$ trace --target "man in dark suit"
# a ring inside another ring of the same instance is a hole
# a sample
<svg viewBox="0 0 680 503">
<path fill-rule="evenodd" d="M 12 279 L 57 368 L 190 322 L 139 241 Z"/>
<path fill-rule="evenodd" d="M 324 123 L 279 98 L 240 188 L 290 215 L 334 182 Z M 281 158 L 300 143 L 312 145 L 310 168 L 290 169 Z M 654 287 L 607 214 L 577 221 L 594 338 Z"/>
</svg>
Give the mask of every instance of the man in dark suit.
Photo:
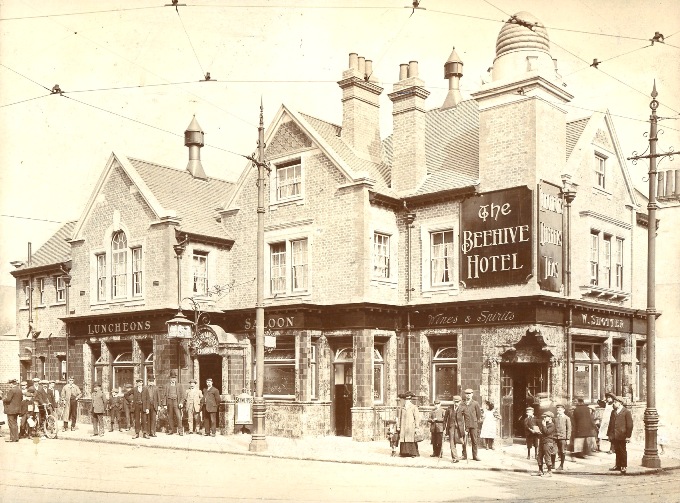
<svg viewBox="0 0 680 503">
<path fill-rule="evenodd" d="M 157 415 L 160 404 L 160 393 L 158 388 L 155 384 L 155 376 L 150 376 L 146 387 L 144 390 L 143 400 L 144 404 L 145 413 L 147 417 L 147 433 L 152 437 L 156 437 Z"/>
<path fill-rule="evenodd" d="M 440 400 L 434 400 L 434 408 L 431 412 L 428 421 L 430 424 L 431 439 L 433 447 L 433 453 L 430 457 L 441 457 L 442 442 L 443 438 L 445 410 L 441 406 Z"/>
<path fill-rule="evenodd" d="M 451 454 L 453 463 L 458 463 L 459 459 L 457 452 L 456 444 L 462 444 L 465 436 L 465 427 L 463 409 L 461 402 L 461 398 L 458 394 L 453 397 L 453 404 L 448 407 L 444 416 L 444 430 L 449 436 Z"/>
<path fill-rule="evenodd" d="M 482 422 L 482 417 L 481 408 L 478 402 L 473 399 L 473 390 L 469 388 L 465 390 L 465 402 L 462 404 L 465 423 L 466 438 L 463 443 L 463 447 L 462 451 L 463 455 L 463 459 L 467 459 L 466 441 L 469 437 L 472 447 L 472 452 L 473 460 L 480 461 L 477 454 L 478 432 Z"/>
<path fill-rule="evenodd" d="M 138 378 L 136 381 L 136 386 L 128 391 L 125 396 L 129 401 L 135 425 L 135 434 L 134 439 L 139 437 L 140 428 L 143 432 L 143 437 L 148 439 L 146 421 L 147 423 L 147 416 L 144 412 L 144 400 L 145 392 L 142 379 Z"/>
<path fill-rule="evenodd" d="M 627 444 L 630 440 L 633 428 L 633 421 L 631 412 L 624 405 L 625 399 L 620 396 L 615 396 L 613 404 L 614 410 L 612 411 L 607 434 L 616 455 L 616 463 L 614 467 L 610 468 L 610 471 L 619 471 L 625 475 L 627 468 Z"/>
<path fill-rule="evenodd" d="M 17 382 L 17 379 L 10 379 L 9 383 L 13 386 L 8 391 L 3 400 L 5 411 L 8 417 L 8 424 L 10 432 L 10 439 L 4 441 L 8 442 L 19 442 L 18 420 L 18 416 L 20 412 L 23 395 L 20 387 Z"/>
<path fill-rule="evenodd" d="M 179 435 L 183 435 L 182 417 L 180 411 L 183 406 L 184 390 L 177 382 L 177 372 L 172 370 L 170 374 L 170 382 L 166 388 L 165 397 L 165 406 L 167 410 L 168 422 L 168 435 L 172 435 L 176 427 Z"/>
<path fill-rule="evenodd" d="M 206 381 L 206 387 L 203 391 L 204 433 L 205 436 L 211 435 L 212 437 L 216 436 L 216 419 L 218 408 L 220 401 L 220 394 L 218 389 L 212 386 L 212 379 L 208 378 Z"/>
</svg>

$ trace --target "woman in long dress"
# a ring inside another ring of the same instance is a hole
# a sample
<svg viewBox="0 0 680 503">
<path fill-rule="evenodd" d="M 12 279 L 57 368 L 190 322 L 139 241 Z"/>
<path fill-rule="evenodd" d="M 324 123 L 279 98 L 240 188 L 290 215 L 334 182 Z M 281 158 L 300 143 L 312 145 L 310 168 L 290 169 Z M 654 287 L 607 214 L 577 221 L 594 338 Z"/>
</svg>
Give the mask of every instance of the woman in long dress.
<svg viewBox="0 0 680 503">
<path fill-rule="evenodd" d="M 500 416 L 494 405 L 491 401 L 485 400 L 484 402 L 483 419 L 480 436 L 485 449 L 494 449 L 494 442 L 497 432 L 497 424 Z"/>
<path fill-rule="evenodd" d="M 414 392 L 409 392 L 404 395 L 405 404 L 401 412 L 399 427 L 400 457 L 415 457 L 419 456 L 418 445 L 415 438 L 415 431 L 420 425 L 420 414 L 417 406 L 412 401 L 415 397 Z"/>
<path fill-rule="evenodd" d="M 606 403 L 603 411 L 598 433 L 598 438 L 601 442 L 603 440 L 608 440 L 608 430 L 611 414 L 613 410 L 613 403 L 614 395 L 611 393 L 606 393 L 605 395 Z M 612 453 L 611 444 L 607 453 L 610 454 Z"/>
</svg>

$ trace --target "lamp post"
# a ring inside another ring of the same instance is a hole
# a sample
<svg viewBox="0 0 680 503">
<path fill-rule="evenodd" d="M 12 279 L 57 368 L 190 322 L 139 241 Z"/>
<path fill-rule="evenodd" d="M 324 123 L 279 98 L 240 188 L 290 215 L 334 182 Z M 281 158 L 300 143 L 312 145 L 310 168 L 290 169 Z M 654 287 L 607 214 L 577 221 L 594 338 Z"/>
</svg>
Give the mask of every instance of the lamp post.
<svg viewBox="0 0 680 503">
<path fill-rule="evenodd" d="M 571 205 L 576 196 L 575 184 L 571 181 L 571 177 L 568 173 L 561 176 L 562 182 L 561 194 L 564 202 L 563 221 L 563 234 L 562 259 L 564 268 L 563 273 L 564 290 L 566 298 L 569 299 L 571 295 L 571 252 L 570 248 L 571 226 Z M 568 314 L 566 326 L 567 346 L 567 393 L 568 403 L 571 403 L 573 393 L 572 372 L 571 351 L 572 339 L 571 326 L 572 320 L 571 305 L 568 303 Z"/>
<path fill-rule="evenodd" d="M 199 303 L 190 297 L 180 298 L 178 311 L 174 318 L 166 322 L 167 328 L 167 337 L 171 340 L 177 340 L 178 344 L 178 382 L 181 382 L 181 369 L 189 367 L 188 358 L 188 350 L 187 345 L 199 325 L 204 324 L 210 324 L 208 314 L 202 311 Z M 194 321 L 192 321 L 183 314 L 181 304 L 185 300 L 190 302 L 194 315 Z M 186 365 L 182 365 L 182 356 L 184 356 Z"/>
<path fill-rule="evenodd" d="M 260 119 L 258 129 L 258 160 L 255 159 L 254 154 L 248 157 L 258 169 L 257 185 L 258 189 L 257 224 L 257 291 L 255 320 L 256 350 L 256 392 L 253 403 L 253 423 L 254 429 L 249 447 L 249 451 L 260 452 L 266 450 L 267 446 L 265 428 L 265 422 L 266 406 L 263 394 L 264 388 L 263 384 L 264 378 L 264 238 L 265 188 L 265 170 L 269 173 L 269 167 L 264 159 L 264 139 L 263 106 L 261 101 L 260 110 Z"/>
<path fill-rule="evenodd" d="M 647 359 L 646 374 L 647 378 L 646 397 L 646 408 L 644 413 L 645 435 L 645 447 L 641 465 L 648 468 L 657 468 L 661 466 L 657 445 L 657 434 L 659 418 L 656 408 L 655 389 L 655 321 L 658 314 L 655 304 L 655 298 L 656 230 L 656 211 L 658 207 L 656 198 L 657 158 L 662 157 L 669 157 L 677 153 L 672 151 L 657 154 L 657 128 L 658 118 L 655 112 L 660 103 L 656 100 L 657 94 L 655 83 L 651 94 L 652 100 L 649 105 L 652 112 L 650 116 L 649 155 L 637 155 L 635 151 L 633 156 L 628 158 L 635 164 L 639 159 L 649 158 L 649 172 L 648 180 L 649 186 L 648 219 L 647 296 Z"/>
</svg>

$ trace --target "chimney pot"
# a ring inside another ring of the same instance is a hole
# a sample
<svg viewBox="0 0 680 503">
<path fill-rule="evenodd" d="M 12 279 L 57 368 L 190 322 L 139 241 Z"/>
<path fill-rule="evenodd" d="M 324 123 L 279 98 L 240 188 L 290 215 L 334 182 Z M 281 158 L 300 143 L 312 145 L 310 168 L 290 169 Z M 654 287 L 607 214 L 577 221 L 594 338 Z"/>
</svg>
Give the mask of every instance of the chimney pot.
<svg viewBox="0 0 680 503">
<path fill-rule="evenodd" d="M 418 62 L 416 61 L 410 61 L 408 67 L 408 76 L 409 78 L 414 77 L 418 77 Z"/>
<path fill-rule="evenodd" d="M 358 57 L 357 53 L 350 53 L 349 56 L 349 69 L 354 70 L 358 70 Z"/>
<path fill-rule="evenodd" d="M 409 65 L 407 64 L 400 64 L 399 77 L 399 81 L 404 80 L 409 77 L 408 76 L 408 69 Z"/>
<path fill-rule="evenodd" d="M 359 56 L 358 59 L 358 71 L 362 76 L 365 75 L 365 58 L 361 56 Z"/>
<path fill-rule="evenodd" d="M 373 80 L 373 76 L 372 78 L 373 73 L 372 60 L 365 60 L 365 74 L 368 79 Z"/>
</svg>

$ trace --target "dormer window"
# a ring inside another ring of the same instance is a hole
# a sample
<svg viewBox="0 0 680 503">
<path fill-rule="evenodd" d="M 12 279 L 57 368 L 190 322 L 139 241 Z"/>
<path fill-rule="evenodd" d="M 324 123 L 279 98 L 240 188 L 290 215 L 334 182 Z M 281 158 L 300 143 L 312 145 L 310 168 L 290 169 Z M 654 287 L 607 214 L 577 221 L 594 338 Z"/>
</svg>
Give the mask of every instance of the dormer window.
<svg viewBox="0 0 680 503">
<path fill-rule="evenodd" d="M 300 160 L 298 160 L 282 165 L 276 167 L 276 201 L 280 202 L 288 200 L 299 199 L 302 195 L 302 166 Z"/>
</svg>

